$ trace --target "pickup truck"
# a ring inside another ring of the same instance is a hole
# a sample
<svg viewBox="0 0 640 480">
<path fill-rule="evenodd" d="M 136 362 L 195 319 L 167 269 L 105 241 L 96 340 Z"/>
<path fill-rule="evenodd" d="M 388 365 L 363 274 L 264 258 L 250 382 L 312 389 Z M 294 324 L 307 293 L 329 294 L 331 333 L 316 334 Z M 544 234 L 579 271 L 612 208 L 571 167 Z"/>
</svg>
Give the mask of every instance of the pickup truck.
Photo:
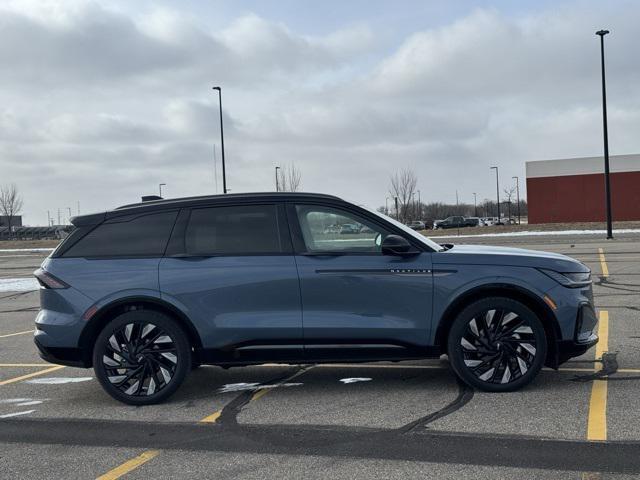
<svg viewBox="0 0 640 480">
<path fill-rule="evenodd" d="M 433 226 L 434 230 L 438 229 L 459 228 L 476 226 L 480 226 L 480 220 L 476 217 L 472 217 L 466 218 L 462 216 L 452 216 L 442 220 L 435 220 Z"/>
</svg>

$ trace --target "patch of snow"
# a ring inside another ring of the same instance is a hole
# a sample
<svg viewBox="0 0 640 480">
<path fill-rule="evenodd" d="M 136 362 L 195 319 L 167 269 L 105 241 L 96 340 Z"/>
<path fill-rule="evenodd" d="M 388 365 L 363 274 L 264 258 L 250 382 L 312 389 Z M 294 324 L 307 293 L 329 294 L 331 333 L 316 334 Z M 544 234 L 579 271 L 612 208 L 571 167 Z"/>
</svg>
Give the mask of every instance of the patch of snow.
<svg viewBox="0 0 640 480">
<path fill-rule="evenodd" d="M 17 403 L 16 406 L 29 406 L 41 404 L 44 402 L 41 400 L 32 400 L 30 401 L 23 402 L 21 403 Z"/>
<path fill-rule="evenodd" d="M 607 233 L 606 230 L 564 230 L 560 231 L 523 231 L 513 232 L 493 233 L 470 235 L 456 235 L 438 236 L 430 237 L 431 239 L 436 241 L 440 239 L 470 238 L 477 237 L 509 237 L 532 236 L 548 236 L 579 235 L 603 235 Z M 640 229 L 616 229 L 613 233 L 640 233 Z"/>
<path fill-rule="evenodd" d="M 360 382 L 365 382 L 370 381 L 373 379 L 366 377 L 354 377 L 350 378 L 344 378 L 339 380 L 344 384 L 348 384 Z"/>
<path fill-rule="evenodd" d="M 0 252 L 9 252 L 7 253 L 16 252 L 50 252 L 54 250 L 54 248 L 17 248 L 15 249 L 0 249 Z"/>
<path fill-rule="evenodd" d="M 232 384 L 226 384 L 218 390 L 218 393 L 223 393 L 243 391 L 253 391 L 265 389 L 269 389 L 283 387 L 287 387 L 300 386 L 304 383 L 293 383 L 271 384 L 267 384 L 265 385 L 257 383 L 234 383 Z"/>
<path fill-rule="evenodd" d="M 39 290 L 39 284 L 35 278 L 31 277 L 26 277 L 22 278 L 8 278 L 0 279 L 0 292 L 18 292 L 35 290 Z"/>
<path fill-rule="evenodd" d="M 25 383 L 36 384 L 46 384 L 50 385 L 55 384 L 78 383 L 92 380 L 92 377 L 44 377 L 25 381 Z"/>
<path fill-rule="evenodd" d="M 36 411 L 34 410 L 27 410 L 29 411 L 24 411 L 12 413 L 8 414 L 0 415 L 0 419 L 8 418 L 17 416 L 30 414 Z"/>
</svg>

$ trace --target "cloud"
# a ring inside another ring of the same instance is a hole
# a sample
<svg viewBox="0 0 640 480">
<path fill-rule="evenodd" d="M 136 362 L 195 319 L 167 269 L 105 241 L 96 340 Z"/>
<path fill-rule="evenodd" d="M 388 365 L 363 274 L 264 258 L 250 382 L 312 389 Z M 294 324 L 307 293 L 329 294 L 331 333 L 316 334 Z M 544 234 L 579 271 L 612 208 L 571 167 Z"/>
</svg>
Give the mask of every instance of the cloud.
<svg viewBox="0 0 640 480">
<path fill-rule="evenodd" d="M 187 9 L 149 8 L 87 0 L 41 1 L 24 0 L 0 4 L 0 61 L 4 66 L 0 82 L 0 182 L 13 181 L 24 191 L 26 223 L 46 222 L 46 208 L 65 208 L 80 200 L 84 211 L 103 209 L 130 202 L 166 183 L 167 196 L 214 193 L 213 144 L 219 144 L 218 98 L 211 86 L 222 85 L 228 182 L 232 192 L 273 190 L 273 167 L 294 162 L 301 169 L 304 190 L 334 193 L 374 207 L 384 204 L 390 174 L 407 166 L 417 171 L 423 201 L 454 201 L 457 189 L 461 200 L 493 196 L 495 186 L 489 165 L 500 164 L 502 180 L 524 175 L 525 160 L 599 154 L 601 150 L 601 127 L 598 28 L 612 26 L 607 48 L 610 141 L 612 154 L 639 152 L 640 68 L 635 59 L 635 22 L 640 10 L 634 3 L 557 2 L 553 8 L 509 14 L 497 9 L 477 9 L 440 24 L 416 30 L 391 17 L 385 23 L 385 35 L 363 11 L 360 21 L 333 28 L 315 21 L 312 33 L 294 13 L 285 21 L 238 10 L 212 18 Z"/>
</svg>

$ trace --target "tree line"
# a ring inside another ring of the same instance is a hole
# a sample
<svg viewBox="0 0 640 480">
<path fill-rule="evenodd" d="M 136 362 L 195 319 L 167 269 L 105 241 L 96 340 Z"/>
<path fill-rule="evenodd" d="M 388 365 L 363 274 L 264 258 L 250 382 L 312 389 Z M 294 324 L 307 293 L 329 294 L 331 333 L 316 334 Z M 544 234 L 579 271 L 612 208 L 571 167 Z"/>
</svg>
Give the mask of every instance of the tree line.
<svg viewBox="0 0 640 480">
<path fill-rule="evenodd" d="M 433 221 L 451 216 L 480 217 L 497 217 L 497 204 L 495 200 L 483 199 L 476 204 L 464 202 L 453 204 L 442 202 L 436 202 L 424 203 L 419 200 L 418 181 L 417 175 L 410 169 L 404 169 L 393 174 L 390 179 L 388 196 L 384 205 L 378 208 L 379 211 L 395 218 L 404 223 L 419 220 L 431 225 Z M 518 212 L 518 206 L 515 186 L 510 186 L 503 189 L 500 204 L 500 210 L 502 218 L 515 218 Z M 519 199 L 520 216 L 527 216 L 528 212 L 526 199 Z"/>
</svg>

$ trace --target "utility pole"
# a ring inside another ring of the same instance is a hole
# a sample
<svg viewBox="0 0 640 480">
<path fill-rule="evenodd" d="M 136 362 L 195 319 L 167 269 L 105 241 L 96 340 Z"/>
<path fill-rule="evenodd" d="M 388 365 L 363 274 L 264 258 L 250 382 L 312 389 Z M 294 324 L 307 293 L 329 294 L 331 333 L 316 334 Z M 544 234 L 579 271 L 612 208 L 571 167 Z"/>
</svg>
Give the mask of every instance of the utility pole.
<svg viewBox="0 0 640 480">
<path fill-rule="evenodd" d="M 71 209 L 72 208 L 68 207 L 67 208 L 69 215 L 68 220 L 70 224 L 71 215 L 72 217 Z"/>
<path fill-rule="evenodd" d="M 607 30 L 601 30 L 595 33 L 600 36 L 601 44 L 601 65 L 602 87 L 602 99 L 603 121 L 604 153 L 605 194 L 606 208 L 607 239 L 613 239 L 612 226 L 611 195 L 610 180 L 609 150 L 608 145 L 608 135 L 607 118 L 606 97 L 605 74 L 604 43 L 604 35 L 611 33 Z"/>
<path fill-rule="evenodd" d="M 61 225 L 61 215 L 60 208 L 58 208 L 57 217 L 58 222 L 57 225 Z"/>
<path fill-rule="evenodd" d="M 493 166 L 489 168 L 491 169 L 495 169 L 496 175 L 496 183 L 497 203 L 497 223 L 501 223 L 500 210 L 500 206 L 499 185 L 499 177 L 498 168 L 497 166 Z"/>
<path fill-rule="evenodd" d="M 478 216 L 477 203 L 477 197 L 476 192 L 473 192 L 474 198 L 474 216 L 476 217 Z"/>
<path fill-rule="evenodd" d="M 162 197 L 162 187 L 167 185 L 164 183 L 160 183 L 159 186 L 159 195 L 161 199 Z"/>
<path fill-rule="evenodd" d="M 78 199 L 77 204 L 77 215 L 80 215 L 80 202 Z"/>
<path fill-rule="evenodd" d="M 280 168 L 281 167 L 277 166 L 275 168 L 275 176 L 276 188 L 276 192 L 278 192 L 280 191 L 279 186 L 279 182 L 278 171 Z"/>
<path fill-rule="evenodd" d="M 398 201 L 398 197 L 394 197 L 395 202 L 395 206 L 396 220 L 400 221 L 399 220 Z"/>
<path fill-rule="evenodd" d="M 223 127 L 222 103 L 221 94 L 221 87 L 217 86 L 213 87 L 213 89 L 218 91 L 219 101 L 219 107 L 220 129 L 221 141 L 222 163 L 223 190 L 224 195 L 227 193 L 226 175 L 225 158 L 224 136 Z"/>
<path fill-rule="evenodd" d="M 518 225 L 522 224 L 521 223 L 520 205 L 519 188 L 519 180 L 518 176 L 513 176 L 512 178 L 516 180 L 516 185 L 517 203 L 517 207 Z"/>
<path fill-rule="evenodd" d="M 48 209 L 47 211 L 47 217 L 48 221 L 47 222 L 47 226 L 51 226 L 52 222 L 51 221 L 50 211 Z"/>
</svg>

